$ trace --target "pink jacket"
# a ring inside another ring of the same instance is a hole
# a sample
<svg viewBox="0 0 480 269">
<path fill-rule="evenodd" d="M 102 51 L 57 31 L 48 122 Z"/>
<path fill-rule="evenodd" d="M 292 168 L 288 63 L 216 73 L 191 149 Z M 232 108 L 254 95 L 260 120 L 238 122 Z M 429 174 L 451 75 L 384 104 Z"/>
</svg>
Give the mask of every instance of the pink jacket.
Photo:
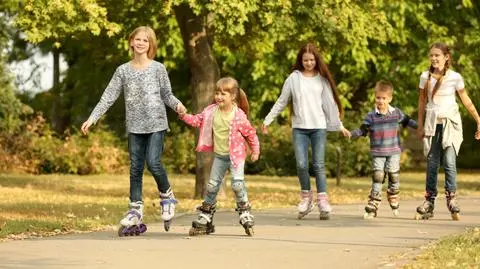
<svg viewBox="0 0 480 269">
<path fill-rule="evenodd" d="M 250 123 L 245 113 L 241 109 L 236 108 L 234 117 L 231 123 L 228 142 L 229 144 L 230 158 L 235 168 L 240 163 L 246 159 L 246 145 L 245 141 L 248 143 L 253 153 L 260 154 L 260 149 L 259 140 L 256 134 L 256 130 Z M 193 127 L 200 127 L 199 137 L 196 149 L 199 152 L 209 152 L 213 151 L 213 117 L 214 113 L 218 107 L 216 104 L 212 104 L 207 107 L 199 114 L 194 115 L 188 114 L 181 118 L 185 123 Z"/>
</svg>

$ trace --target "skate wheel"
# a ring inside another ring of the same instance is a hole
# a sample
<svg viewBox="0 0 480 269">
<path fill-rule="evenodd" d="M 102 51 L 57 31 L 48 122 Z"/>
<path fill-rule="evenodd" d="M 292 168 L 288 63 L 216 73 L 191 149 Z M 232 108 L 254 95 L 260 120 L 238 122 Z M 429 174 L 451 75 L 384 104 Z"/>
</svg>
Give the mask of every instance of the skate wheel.
<svg viewBox="0 0 480 269">
<path fill-rule="evenodd" d="M 330 218 L 330 217 L 329 213 L 320 213 L 319 219 L 322 220 L 329 220 Z"/>
<path fill-rule="evenodd" d="M 374 214 L 366 212 L 365 212 L 363 216 L 364 219 L 366 220 L 370 220 L 374 218 L 375 217 Z"/>
<path fill-rule="evenodd" d="M 126 227 L 120 226 L 120 228 L 118 230 L 118 236 L 121 237 L 125 236 L 124 229 Z"/>
<path fill-rule="evenodd" d="M 189 231 L 189 236 L 195 236 L 196 234 L 196 229 L 192 227 L 191 227 Z"/>
<path fill-rule="evenodd" d="M 147 231 L 147 226 L 144 224 L 140 224 L 138 227 L 140 233 L 143 233 Z"/>
<path fill-rule="evenodd" d="M 421 214 L 417 213 L 416 213 L 414 217 L 415 220 L 419 220 L 423 219 L 423 216 Z"/>
<path fill-rule="evenodd" d="M 245 231 L 248 236 L 252 236 L 254 235 L 254 231 L 253 227 L 247 227 L 246 226 Z"/>
<path fill-rule="evenodd" d="M 400 214 L 399 213 L 398 209 L 393 209 L 395 210 L 392 210 L 393 215 L 396 217 Z"/>
<path fill-rule="evenodd" d="M 169 231 L 171 222 L 169 221 L 164 221 L 164 229 L 167 233 Z"/>
<path fill-rule="evenodd" d="M 460 220 L 460 213 L 456 212 L 451 214 L 453 220 L 458 221 Z"/>
</svg>

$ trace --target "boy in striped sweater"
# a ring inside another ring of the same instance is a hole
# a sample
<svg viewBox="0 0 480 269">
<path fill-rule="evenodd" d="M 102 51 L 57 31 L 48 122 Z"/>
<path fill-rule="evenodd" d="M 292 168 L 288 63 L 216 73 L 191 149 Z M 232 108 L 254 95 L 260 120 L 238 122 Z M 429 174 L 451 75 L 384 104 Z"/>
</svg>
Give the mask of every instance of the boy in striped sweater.
<svg viewBox="0 0 480 269">
<path fill-rule="evenodd" d="M 398 215 L 399 201 L 398 203 L 399 185 L 400 158 L 401 152 L 399 126 L 417 128 L 417 122 L 406 115 L 399 109 L 388 105 L 392 101 L 393 93 L 393 86 L 390 82 L 384 81 L 378 81 L 375 87 L 375 109 L 367 113 L 360 128 L 351 132 L 352 138 L 369 135 L 373 169 L 372 182 L 372 186 L 368 203 L 365 208 L 364 219 L 370 219 L 377 216 L 377 210 L 381 201 L 382 185 L 387 177 L 388 179 L 387 198 L 394 215 Z"/>
</svg>

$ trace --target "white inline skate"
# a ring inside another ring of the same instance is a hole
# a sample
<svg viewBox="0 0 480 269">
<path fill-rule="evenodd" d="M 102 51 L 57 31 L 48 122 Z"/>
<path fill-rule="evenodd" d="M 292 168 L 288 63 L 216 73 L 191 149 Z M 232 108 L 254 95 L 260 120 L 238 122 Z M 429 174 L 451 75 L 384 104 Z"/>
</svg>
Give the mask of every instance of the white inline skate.
<svg viewBox="0 0 480 269">
<path fill-rule="evenodd" d="M 168 232 L 170 228 L 171 222 L 175 214 L 175 205 L 177 202 L 171 189 L 170 189 L 165 193 L 160 193 L 160 201 L 161 213 L 161 217 L 164 222 L 164 230 Z"/>
<path fill-rule="evenodd" d="M 319 209 L 320 216 L 319 217 L 320 220 L 329 220 L 330 218 L 330 214 L 332 210 L 328 200 L 328 195 L 324 192 L 322 192 L 317 194 L 317 205 Z"/>
<path fill-rule="evenodd" d="M 129 205 L 129 210 L 126 214 L 124 218 L 120 222 L 120 227 L 118 231 L 118 234 L 120 237 L 127 236 L 139 235 L 147 231 L 147 226 L 142 222 L 143 218 L 143 202 L 138 202 L 131 202 Z"/>
<path fill-rule="evenodd" d="M 306 191 L 302 190 L 300 193 L 300 202 L 298 205 L 298 214 L 297 219 L 301 219 L 307 215 L 312 211 L 314 207 L 313 202 L 313 196 L 312 191 Z"/>
</svg>

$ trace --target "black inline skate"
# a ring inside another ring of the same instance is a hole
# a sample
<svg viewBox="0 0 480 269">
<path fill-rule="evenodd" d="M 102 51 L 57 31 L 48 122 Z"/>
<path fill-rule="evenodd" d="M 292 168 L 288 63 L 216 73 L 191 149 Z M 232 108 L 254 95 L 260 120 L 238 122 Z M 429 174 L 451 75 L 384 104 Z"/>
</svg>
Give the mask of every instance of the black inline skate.
<svg viewBox="0 0 480 269">
<path fill-rule="evenodd" d="M 216 210 L 216 206 L 214 203 L 213 205 L 203 202 L 201 206 L 197 207 L 197 210 L 199 213 L 196 219 L 192 221 L 192 226 L 189 231 L 189 235 L 192 236 L 214 233 L 215 229 L 213 222 L 214 214 Z"/>
<path fill-rule="evenodd" d="M 455 192 L 451 192 L 447 191 L 445 192 L 446 198 L 447 207 L 451 214 L 452 219 L 457 221 L 460 220 L 460 209 L 457 203 L 456 198 L 456 194 Z"/>
<path fill-rule="evenodd" d="M 253 230 L 254 222 L 254 217 L 250 212 L 251 208 L 248 202 L 238 202 L 236 210 L 239 214 L 239 222 L 242 226 L 244 228 L 245 232 L 248 236 L 253 236 L 254 234 L 254 228 Z"/>
<path fill-rule="evenodd" d="M 377 211 L 381 203 L 381 192 L 371 191 L 371 193 L 369 197 L 369 200 L 366 206 L 365 205 L 365 210 L 364 219 L 372 219 L 376 217 L 377 217 Z"/>
</svg>

